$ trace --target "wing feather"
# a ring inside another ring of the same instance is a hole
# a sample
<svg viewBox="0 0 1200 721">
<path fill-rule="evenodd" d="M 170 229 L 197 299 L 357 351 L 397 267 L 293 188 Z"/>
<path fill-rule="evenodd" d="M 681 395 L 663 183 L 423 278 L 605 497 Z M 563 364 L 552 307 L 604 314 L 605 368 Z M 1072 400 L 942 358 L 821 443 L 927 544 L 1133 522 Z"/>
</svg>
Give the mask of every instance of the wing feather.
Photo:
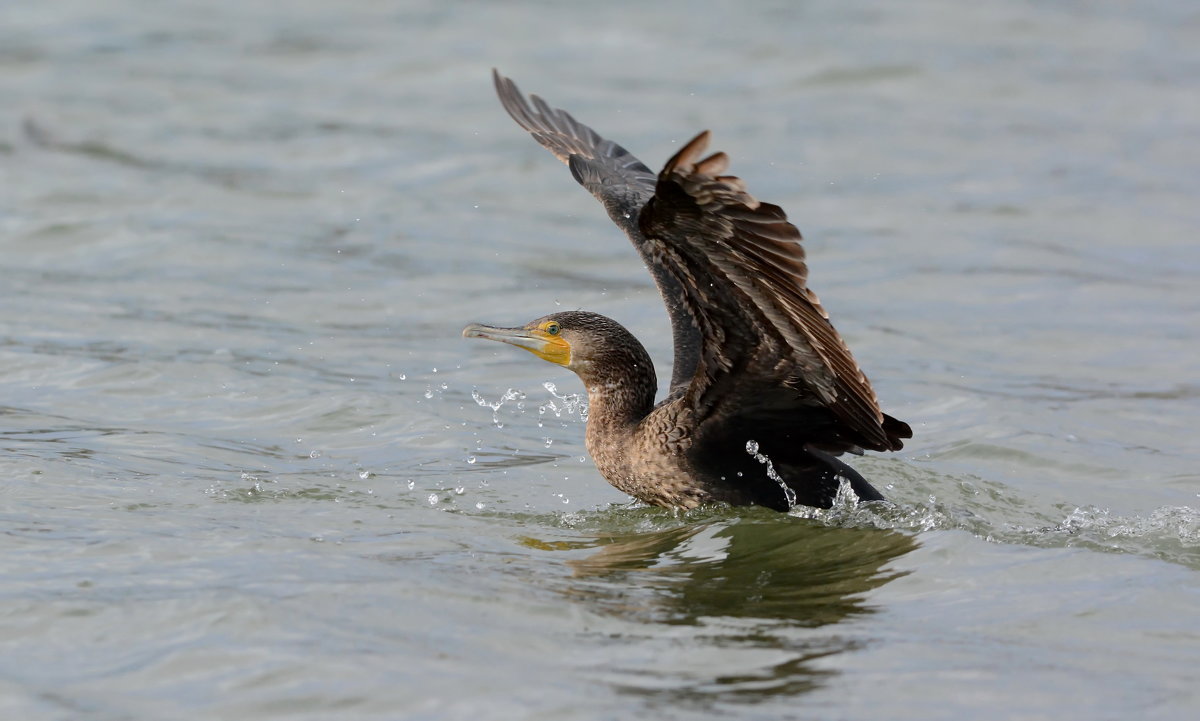
<svg viewBox="0 0 1200 721">
<path fill-rule="evenodd" d="M 799 422 L 810 430 L 823 423 L 810 442 L 829 451 L 898 450 L 912 433 L 907 425 L 881 412 L 874 391 L 807 282 L 807 268 L 800 234 L 779 206 L 758 201 L 748 193 L 742 179 L 726 174 L 730 160 L 723 152 L 703 156 L 710 136 L 705 131 L 684 146 L 657 176 L 627 150 L 534 95 L 526 98 L 512 80 L 494 72 L 496 91 L 509 116 L 569 167 L 574 178 L 601 202 L 614 222 L 626 233 L 655 279 L 671 319 L 675 353 L 670 395 L 692 405 L 698 418 L 721 418 L 726 431 L 779 433 L 774 427 Z"/>
<path fill-rule="evenodd" d="M 656 250 L 656 257 L 684 289 L 684 303 L 700 330 L 699 363 L 686 397 L 702 417 L 729 417 L 763 410 L 776 419 L 789 403 L 805 406 L 820 405 L 829 409 L 836 423 L 828 430 L 834 450 L 852 450 L 858 446 L 884 451 L 902 448 L 901 437 L 912 436 L 906 425 L 882 414 L 873 389 L 807 283 L 807 272 L 800 234 L 780 207 L 760 202 L 748 194 L 741 180 L 725 175 L 729 160 L 722 152 L 702 157 L 709 140 L 707 131 L 697 136 L 674 156 L 660 173 L 655 194 L 640 215 L 642 234 Z M 790 398 L 779 398 L 779 390 L 792 390 Z"/>
<path fill-rule="evenodd" d="M 497 95 L 508 114 L 538 142 L 569 166 L 574 178 L 603 204 L 611 219 L 626 233 L 651 273 L 662 296 L 671 322 L 674 347 L 674 359 L 670 394 L 681 395 L 695 372 L 700 339 L 695 320 L 686 311 L 681 299 L 685 292 L 674 277 L 654 262 L 638 223 L 640 212 L 654 194 L 657 181 L 657 175 L 627 150 L 611 140 L 607 140 L 563 110 L 553 108 L 537 95 L 525 97 L 513 81 L 492 71 Z"/>
</svg>

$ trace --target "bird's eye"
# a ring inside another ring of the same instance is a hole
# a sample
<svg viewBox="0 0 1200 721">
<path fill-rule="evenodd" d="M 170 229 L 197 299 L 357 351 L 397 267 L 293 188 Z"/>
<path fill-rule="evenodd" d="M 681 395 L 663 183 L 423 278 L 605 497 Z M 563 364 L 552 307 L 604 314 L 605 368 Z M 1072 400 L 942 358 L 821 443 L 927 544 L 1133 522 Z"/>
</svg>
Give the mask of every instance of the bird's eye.
<svg viewBox="0 0 1200 721">
<path fill-rule="evenodd" d="M 558 335 L 560 331 L 560 325 L 556 322 L 549 322 L 545 327 L 545 332 L 549 335 Z"/>
</svg>

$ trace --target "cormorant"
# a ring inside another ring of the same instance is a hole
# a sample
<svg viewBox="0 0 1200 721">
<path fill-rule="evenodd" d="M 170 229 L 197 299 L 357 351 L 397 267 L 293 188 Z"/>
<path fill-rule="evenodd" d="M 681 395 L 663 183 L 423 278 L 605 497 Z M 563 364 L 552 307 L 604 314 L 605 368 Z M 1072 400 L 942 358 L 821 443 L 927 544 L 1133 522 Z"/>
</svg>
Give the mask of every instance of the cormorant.
<svg viewBox="0 0 1200 721">
<path fill-rule="evenodd" d="M 619 323 L 595 313 L 575 311 L 550 314 L 514 329 L 469 324 L 462 335 L 506 342 L 576 372 L 587 388 L 589 407 L 585 443 L 601 474 L 616 488 L 650 504 L 689 509 L 708 502 L 760 505 L 785 511 L 798 504 L 830 508 L 843 479 L 862 500 L 882 500 L 882 495 L 836 455 L 901 449 L 911 427 L 881 411 L 873 389 L 808 285 L 801 236 L 780 207 L 754 199 L 739 178 L 725 174 L 729 158 L 720 152 L 703 157 L 710 135 L 703 131 L 674 155 L 657 176 L 631 153 L 534 95 L 526 100 L 514 82 L 493 71 L 499 101 L 516 122 L 567 165 L 575 179 L 601 201 L 613 221 L 627 234 L 655 279 L 669 312 L 674 344 L 674 368 L 667 398 L 655 404 L 657 385 L 652 360 L 640 342 Z"/>
</svg>

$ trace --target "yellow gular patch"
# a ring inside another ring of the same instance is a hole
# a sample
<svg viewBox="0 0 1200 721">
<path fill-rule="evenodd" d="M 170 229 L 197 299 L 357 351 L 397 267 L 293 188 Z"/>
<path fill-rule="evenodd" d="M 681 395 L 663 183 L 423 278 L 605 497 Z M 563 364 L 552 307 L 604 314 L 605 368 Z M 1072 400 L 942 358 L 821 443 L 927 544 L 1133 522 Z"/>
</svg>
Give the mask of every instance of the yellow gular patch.
<svg viewBox="0 0 1200 721">
<path fill-rule="evenodd" d="M 568 366 L 571 361 L 571 345 L 559 335 L 552 335 L 544 329 L 539 329 L 539 334 L 543 343 L 541 347 L 533 352 L 544 360 L 563 366 Z"/>
</svg>

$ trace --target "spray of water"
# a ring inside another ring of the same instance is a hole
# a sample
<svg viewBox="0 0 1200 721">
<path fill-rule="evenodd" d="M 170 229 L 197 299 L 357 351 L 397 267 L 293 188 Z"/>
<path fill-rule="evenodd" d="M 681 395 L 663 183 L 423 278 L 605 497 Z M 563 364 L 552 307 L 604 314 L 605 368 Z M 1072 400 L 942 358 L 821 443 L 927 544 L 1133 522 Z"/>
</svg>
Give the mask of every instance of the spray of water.
<svg viewBox="0 0 1200 721">
<path fill-rule="evenodd" d="M 503 428 L 503 424 L 500 420 L 498 414 L 499 409 L 507 402 L 514 401 L 522 401 L 527 396 L 522 392 L 508 388 L 497 401 L 493 402 L 487 400 L 477 390 L 473 390 L 471 395 L 478 405 L 492 409 L 493 419 L 493 424 L 499 428 Z"/>
<path fill-rule="evenodd" d="M 556 417 L 561 418 L 564 412 L 570 415 L 578 414 L 581 420 L 586 422 L 588 418 L 588 406 L 586 397 L 579 394 L 559 394 L 555 384 L 551 382 L 546 382 L 542 385 L 554 398 L 539 407 L 539 413 L 553 412 Z"/>
<path fill-rule="evenodd" d="M 750 439 L 746 444 L 746 452 L 757 461 L 765 466 L 767 476 L 779 485 L 785 494 L 789 507 L 793 508 L 796 506 L 797 500 L 795 493 L 784 481 L 775 469 L 771 460 L 764 454 L 760 453 L 760 446 L 758 442 Z"/>
</svg>

